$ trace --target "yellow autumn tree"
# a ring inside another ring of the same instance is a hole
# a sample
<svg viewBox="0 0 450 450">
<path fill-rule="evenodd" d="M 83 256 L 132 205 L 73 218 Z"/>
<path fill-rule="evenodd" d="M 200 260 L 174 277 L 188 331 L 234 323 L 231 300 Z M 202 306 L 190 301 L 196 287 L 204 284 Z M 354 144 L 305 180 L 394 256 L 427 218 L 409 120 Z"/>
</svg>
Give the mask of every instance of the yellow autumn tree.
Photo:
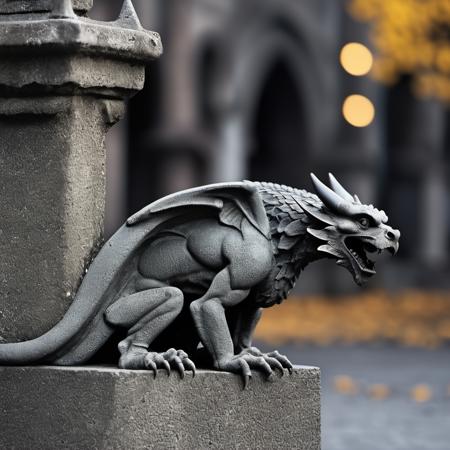
<svg viewBox="0 0 450 450">
<path fill-rule="evenodd" d="M 433 96 L 450 104 L 450 0 L 349 0 L 348 7 L 350 14 L 357 20 L 371 23 L 371 37 L 376 53 L 372 74 L 376 79 L 389 84 L 394 84 L 403 74 L 411 74 L 413 82 L 412 87 L 417 94 L 423 96 Z"/>
</svg>

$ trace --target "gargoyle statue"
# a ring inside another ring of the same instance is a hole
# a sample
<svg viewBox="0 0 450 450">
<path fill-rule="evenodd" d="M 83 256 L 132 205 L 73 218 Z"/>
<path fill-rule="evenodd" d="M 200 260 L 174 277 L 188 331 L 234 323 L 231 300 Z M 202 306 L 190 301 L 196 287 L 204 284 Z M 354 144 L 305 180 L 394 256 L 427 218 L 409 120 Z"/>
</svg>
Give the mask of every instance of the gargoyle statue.
<svg viewBox="0 0 450 450">
<path fill-rule="evenodd" d="M 118 344 L 120 368 L 153 370 L 156 377 L 157 369 L 178 370 L 183 377 L 185 369 L 195 371 L 195 365 L 188 355 L 204 354 L 215 369 L 243 374 L 245 386 L 254 368 L 270 376 L 276 370 L 293 369 L 288 359 L 277 352 L 263 353 L 251 345 L 251 337 L 262 310 L 284 300 L 304 267 L 311 262 L 324 257 L 335 259 L 338 264 L 348 269 L 358 285 L 375 274 L 374 264 L 365 253 L 386 250 L 394 254 L 398 251 L 400 232 L 387 225 L 388 218 L 384 212 L 362 203 L 344 189 L 330 173 L 331 190 L 312 174 L 312 179 L 317 195 L 282 185 L 249 181 L 217 184 L 187 190 L 168 196 L 149 205 L 130 218 L 103 247 L 92 263 L 72 304 L 63 319 L 44 335 L 29 341 L 0 345 L 0 364 L 17 365 L 44 363 L 59 365 L 74 365 L 88 362 L 118 330 L 122 330 L 125 338 Z"/>
</svg>

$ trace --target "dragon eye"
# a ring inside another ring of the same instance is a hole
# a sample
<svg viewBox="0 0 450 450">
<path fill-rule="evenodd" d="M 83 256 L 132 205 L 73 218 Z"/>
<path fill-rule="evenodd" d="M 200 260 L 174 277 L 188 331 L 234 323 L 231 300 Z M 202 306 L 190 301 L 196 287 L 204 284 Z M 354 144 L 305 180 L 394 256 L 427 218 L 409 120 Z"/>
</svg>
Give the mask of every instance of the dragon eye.
<svg viewBox="0 0 450 450">
<path fill-rule="evenodd" d="M 365 217 L 363 217 L 359 219 L 359 224 L 364 228 L 368 228 L 369 226 L 369 220 Z"/>
</svg>

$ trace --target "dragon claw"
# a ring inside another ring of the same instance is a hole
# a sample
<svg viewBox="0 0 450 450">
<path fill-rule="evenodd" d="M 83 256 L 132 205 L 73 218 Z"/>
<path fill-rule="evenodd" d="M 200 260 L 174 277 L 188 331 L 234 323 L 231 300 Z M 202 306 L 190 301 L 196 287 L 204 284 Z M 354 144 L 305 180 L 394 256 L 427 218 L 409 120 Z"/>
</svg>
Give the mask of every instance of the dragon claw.
<svg viewBox="0 0 450 450">
<path fill-rule="evenodd" d="M 252 378 L 251 370 L 249 365 L 244 359 L 240 359 L 242 360 L 239 360 L 239 365 L 242 372 L 243 379 L 244 383 L 243 389 L 245 390 L 247 388 L 250 378 Z"/>
<path fill-rule="evenodd" d="M 284 374 L 283 365 L 276 359 L 271 357 L 265 356 L 265 359 L 272 369 L 278 369 L 282 377 Z"/>
<path fill-rule="evenodd" d="M 246 390 L 248 386 L 249 382 L 249 379 L 252 377 L 249 375 L 244 374 L 243 376 L 244 378 L 244 382 L 243 389 Z"/>
<path fill-rule="evenodd" d="M 147 356 L 144 359 L 145 368 L 153 371 L 154 378 L 156 378 L 158 369 L 154 361 L 149 358 L 148 359 Z"/>
<path fill-rule="evenodd" d="M 187 357 L 182 360 L 184 365 L 186 369 L 192 371 L 193 377 L 195 377 L 196 373 L 196 367 L 194 363 Z"/>
<path fill-rule="evenodd" d="M 174 363 L 180 375 L 181 379 L 183 379 L 185 375 L 185 369 L 181 359 L 177 356 L 175 357 L 174 358 Z"/>
<path fill-rule="evenodd" d="M 274 359 L 279 362 L 282 366 L 284 368 L 288 370 L 290 374 L 292 374 L 294 368 L 292 364 L 286 356 L 281 354 L 277 351 L 273 351 L 273 352 L 267 354 L 267 356 Z"/>
<path fill-rule="evenodd" d="M 177 370 L 180 375 L 181 379 L 184 379 L 185 375 L 185 370 L 192 371 L 194 377 L 195 375 L 195 365 L 188 357 L 187 353 L 182 350 L 169 349 L 168 351 L 163 354 L 163 356 L 168 364 L 170 364 L 170 367 Z"/>
<path fill-rule="evenodd" d="M 239 374 L 243 377 L 244 391 L 248 386 L 249 382 L 252 377 L 252 369 L 262 372 L 270 381 L 273 377 L 274 369 L 278 369 L 283 371 L 283 365 L 275 359 L 269 357 L 258 350 L 250 347 L 239 354 L 234 356 L 227 361 L 220 363 L 219 369 Z"/>
<path fill-rule="evenodd" d="M 254 369 L 259 371 L 266 375 L 268 379 L 273 380 L 274 370 L 278 370 L 283 377 L 285 368 L 292 374 L 293 366 L 286 356 L 282 355 L 276 351 L 266 354 L 254 347 L 250 347 L 243 350 L 240 354 L 233 357 L 228 361 L 221 363 L 219 367 L 224 370 L 243 375 L 244 389 L 248 386 L 249 380 L 251 377 L 251 370 Z"/>
<path fill-rule="evenodd" d="M 161 357 L 162 361 L 161 360 L 161 364 L 166 371 L 168 377 L 169 376 L 170 376 L 171 371 L 171 367 L 168 361 Z"/>
</svg>

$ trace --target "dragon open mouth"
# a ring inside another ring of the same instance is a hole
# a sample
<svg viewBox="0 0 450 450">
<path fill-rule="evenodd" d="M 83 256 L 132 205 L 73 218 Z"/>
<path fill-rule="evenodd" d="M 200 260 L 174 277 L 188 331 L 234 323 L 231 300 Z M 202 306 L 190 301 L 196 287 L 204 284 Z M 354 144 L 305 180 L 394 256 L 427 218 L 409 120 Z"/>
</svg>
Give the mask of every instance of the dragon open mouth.
<svg viewBox="0 0 450 450">
<path fill-rule="evenodd" d="M 368 252 L 372 253 L 377 251 L 380 253 L 381 251 L 375 246 L 367 242 L 363 242 L 359 239 L 354 237 L 349 237 L 345 239 L 345 245 L 349 253 L 358 266 L 360 270 L 368 275 L 372 275 L 376 273 L 374 269 L 375 267 L 375 262 L 368 258 L 366 253 Z"/>
</svg>

